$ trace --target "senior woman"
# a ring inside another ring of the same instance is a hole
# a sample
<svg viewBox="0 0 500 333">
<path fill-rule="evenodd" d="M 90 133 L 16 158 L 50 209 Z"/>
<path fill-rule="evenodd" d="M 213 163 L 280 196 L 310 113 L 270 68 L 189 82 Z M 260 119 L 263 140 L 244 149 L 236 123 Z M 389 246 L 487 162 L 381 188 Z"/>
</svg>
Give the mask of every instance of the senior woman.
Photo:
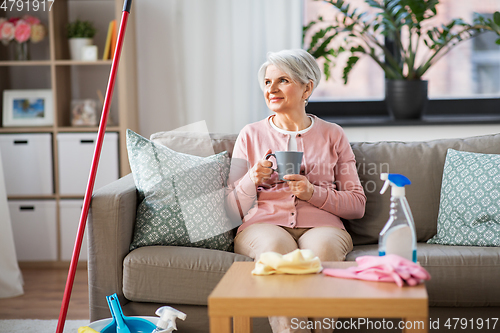
<svg viewBox="0 0 500 333">
<path fill-rule="evenodd" d="M 272 251 L 285 254 L 297 249 L 310 249 L 323 261 L 342 261 L 353 248 L 352 240 L 340 219 L 360 219 L 364 214 L 366 198 L 357 174 L 354 155 L 347 138 L 340 126 L 325 121 L 304 111 L 308 100 L 321 79 L 321 72 L 314 58 L 304 50 L 285 50 L 269 54 L 266 61 L 259 70 L 258 77 L 268 108 L 274 113 L 265 119 L 244 127 L 237 138 L 233 152 L 233 161 L 246 161 L 249 167 L 244 174 L 232 164 L 230 179 L 234 184 L 234 195 L 242 222 L 234 241 L 234 252 L 257 259 L 262 252 Z M 272 161 L 264 159 L 266 155 L 276 151 L 302 151 L 303 155 L 300 174 L 284 176 L 285 182 L 279 180 L 277 173 L 272 170 Z M 270 321 L 274 332 L 306 332 L 300 329 L 294 330 L 290 321 L 272 317 Z"/>
</svg>

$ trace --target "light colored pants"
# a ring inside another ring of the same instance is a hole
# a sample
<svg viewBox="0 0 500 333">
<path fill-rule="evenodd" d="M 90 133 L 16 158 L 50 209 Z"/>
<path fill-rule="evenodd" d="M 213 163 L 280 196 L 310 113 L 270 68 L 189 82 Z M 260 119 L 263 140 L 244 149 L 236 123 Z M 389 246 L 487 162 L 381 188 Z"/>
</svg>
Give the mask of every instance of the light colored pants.
<svg viewBox="0 0 500 333">
<path fill-rule="evenodd" d="M 352 250 L 353 246 L 351 237 L 345 230 L 338 228 L 329 226 L 310 228 L 293 228 L 283 227 L 271 224 L 255 224 L 248 227 L 242 231 L 235 237 L 234 242 L 235 253 L 243 254 L 257 260 L 261 253 L 271 251 L 283 254 L 289 253 L 296 249 L 310 249 L 318 256 L 321 261 L 343 261 L 348 253 Z M 292 322 L 292 318 L 282 317 L 270 317 L 269 320 L 274 333 L 311 333 L 309 329 L 298 329 L 294 323 L 307 321 L 307 318 L 298 318 Z M 331 332 L 334 330 L 318 329 L 311 331 L 315 333 L 324 332 Z M 314 318 L 313 320 L 322 321 L 322 318 Z"/>
</svg>

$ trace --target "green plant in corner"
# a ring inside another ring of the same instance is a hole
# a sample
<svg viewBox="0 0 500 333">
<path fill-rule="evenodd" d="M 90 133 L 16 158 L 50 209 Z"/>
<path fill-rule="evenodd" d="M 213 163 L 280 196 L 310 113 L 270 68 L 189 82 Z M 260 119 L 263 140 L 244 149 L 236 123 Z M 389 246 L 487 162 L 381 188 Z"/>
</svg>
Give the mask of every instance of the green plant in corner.
<svg viewBox="0 0 500 333">
<path fill-rule="evenodd" d="M 93 38 L 96 32 L 96 30 L 93 23 L 89 21 L 82 21 L 78 19 L 76 21 L 72 22 L 67 25 L 67 37 L 70 38 Z"/>
<path fill-rule="evenodd" d="M 492 20 L 479 15 L 475 17 L 472 24 L 467 23 L 461 19 L 453 19 L 447 24 L 439 27 L 432 25 L 429 21 L 437 15 L 438 0 L 364 0 L 373 11 L 362 11 L 358 8 L 354 8 L 344 0 L 329 0 L 324 2 L 328 2 L 340 12 L 332 21 L 326 21 L 320 17 L 303 28 L 303 39 L 308 31 L 313 31 L 311 42 L 306 50 L 316 58 L 324 60 L 323 70 L 327 81 L 331 75 L 331 69 L 336 65 L 338 56 L 342 54 L 348 54 L 348 59 L 343 69 L 343 81 L 347 83 L 349 74 L 361 56 L 368 56 L 376 62 L 384 71 L 387 79 L 398 80 L 419 80 L 429 68 L 443 57 L 456 45 L 487 31 L 492 31 L 499 36 L 496 43 L 500 45 L 500 12 L 495 12 Z M 381 35 L 394 42 L 396 52 L 391 52 L 384 42 L 380 40 Z M 424 45 L 427 49 L 422 60 L 417 61 L 417 51 L 419 56 L 424 49 Z"/>
</svg>

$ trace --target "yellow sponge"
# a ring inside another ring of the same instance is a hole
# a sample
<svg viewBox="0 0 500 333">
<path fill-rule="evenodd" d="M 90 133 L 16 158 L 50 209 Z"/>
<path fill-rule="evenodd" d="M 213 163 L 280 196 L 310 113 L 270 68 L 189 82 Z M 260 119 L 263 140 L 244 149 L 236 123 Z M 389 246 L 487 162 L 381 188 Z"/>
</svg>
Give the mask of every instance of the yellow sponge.
<svg viewBox="0 0 500 333">
<path fill-rule="evenodd" d="M 99 333 L 99 332 L 87 326 L 83 326 L 78 328 L 78 333 Z"/>
</svg>

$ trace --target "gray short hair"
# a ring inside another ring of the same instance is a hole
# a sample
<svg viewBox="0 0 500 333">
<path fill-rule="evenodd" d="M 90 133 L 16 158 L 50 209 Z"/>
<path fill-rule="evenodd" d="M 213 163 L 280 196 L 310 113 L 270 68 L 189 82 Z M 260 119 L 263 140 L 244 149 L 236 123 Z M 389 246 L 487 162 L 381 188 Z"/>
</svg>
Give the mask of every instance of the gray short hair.
<svg viewBox="0 0 500 333">
<path fill-rule="evenodd" d="M 284 50 L 277 52 L 269 52 L 267 55 L 267 60 L 260 68 L 258 74 L 259 83 L 262 90 L 264 91 L 265 87 L 264 82 L 266 70 L 269 65 L 273 65 L 291 77 L 295 81 L 299 83 L 306 84 L 311 80 L 313 83 L 313 90 L 316 88 L 321 78 L 321 72 L 319 67 L 313 56 L 306 51 L 301 49 L 295 49 L 291 50 Z"/>
</svg>

